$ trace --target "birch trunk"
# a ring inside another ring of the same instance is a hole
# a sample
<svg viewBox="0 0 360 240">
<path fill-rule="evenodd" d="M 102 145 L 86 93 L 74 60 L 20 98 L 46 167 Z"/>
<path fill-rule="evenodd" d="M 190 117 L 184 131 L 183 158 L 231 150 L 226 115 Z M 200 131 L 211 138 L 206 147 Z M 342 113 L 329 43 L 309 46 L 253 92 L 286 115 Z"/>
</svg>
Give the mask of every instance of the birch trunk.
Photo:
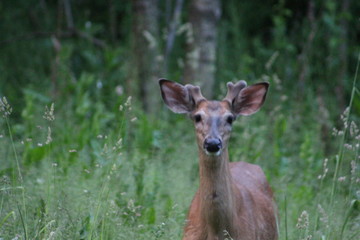
<svg viewBox="0 0 360 240">
<path fill-rule="evenodd" d="M 192 28 L 192 35 L 187 40 L 187 51 L 184 72 L 184 79 L 185 83 L 194 83 L 195 81 L 199 81 L 202 91 L 207 98 L 213 98 L 213 89 L 215 81 L 216 63 L 217 30 L 217 25 L 221 15 L 220 0 L 193 0 L 190 5 L 189 16 L 189 21 Z"/>
<path fill-rule="evenodd" d="M 159 63 L 157 60 L 159 55 L 158 42 L 158 16 L 159 12 L 158 7 L 158 0 L 133 0 L 133 45 L 134 63 L 136 83 L 138 84 L 140 91 L 139 95 L 144 109 L 147 113 L 155 114 L 159 107 L 160 100 L 157 94 L 153 93 L 158 91 Z"/>
</svg>

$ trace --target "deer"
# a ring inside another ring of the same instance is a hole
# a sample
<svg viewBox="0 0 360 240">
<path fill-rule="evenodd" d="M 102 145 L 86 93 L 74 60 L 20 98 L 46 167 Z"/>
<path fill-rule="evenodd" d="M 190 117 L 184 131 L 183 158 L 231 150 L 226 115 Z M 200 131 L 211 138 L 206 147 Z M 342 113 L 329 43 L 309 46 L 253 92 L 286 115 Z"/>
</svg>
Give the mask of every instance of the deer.
<svg viewBox="0 0 360 240">
<path fill-rule="evenodd" d="M 165 79 L 160 79 L 159 84 L 163 101 L 172 112 L 180 114 L 187 114 L 194 123 L 199 157 L 199 188 L 192 201 L 188 213 L 182 240 L 222 240 L 226 239 L 243 240 L 274 240 L 278 239 L 277 210 L 272 191 L 263 171 L 258 165 L 242 162 L 229 162 L 228 146 L 233 122 L 240 116 L 248 116 L 258 111 L 264 103 L 269 86 L 267 82 L 258 83 L 248 86 L 246 82 L 242 80 L 236 83 L 228 82 L 226 97 L 220 101 L 208 101 L 201 93 L 200 87 L 189 84 L 184 85 Z"/>
</svg>

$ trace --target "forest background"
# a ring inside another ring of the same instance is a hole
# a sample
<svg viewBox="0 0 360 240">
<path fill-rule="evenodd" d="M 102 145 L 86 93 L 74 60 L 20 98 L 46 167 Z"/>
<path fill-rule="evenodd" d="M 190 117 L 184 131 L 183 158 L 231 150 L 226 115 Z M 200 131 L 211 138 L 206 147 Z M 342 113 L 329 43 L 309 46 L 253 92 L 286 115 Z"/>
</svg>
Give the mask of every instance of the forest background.
<svg viewBox="0 0 360 240">
<path fill-rule="evenodd" d="M 197 152 L 192 124 L 185 116 L 172 114 L 162 103 L 157 80 L 163 78 L 200 85 L 206 98 L 222 99 L 226 94 L 226 82 L 244 79 L 250 84 L 262 81 L 270 82 L 270 90 L 264 107 L 255 115 L 238 119 L 234 126 L 229 148 L 231 160 L 255 163 L 263 168 L 274 191 L 279 210 L 280 239 L 360 239 L 360 218 L 359 129 L 360 109 L 358 77 L 360 46 L 360 1 L 310 0 L 299 1 L 279 0 L 254 1 L 218 0 L 135 0 L 131 1 L 61 0 L 0 1 L 0 239 L 180 239 L 188 207 L 198 185 Z"/>
</svg>

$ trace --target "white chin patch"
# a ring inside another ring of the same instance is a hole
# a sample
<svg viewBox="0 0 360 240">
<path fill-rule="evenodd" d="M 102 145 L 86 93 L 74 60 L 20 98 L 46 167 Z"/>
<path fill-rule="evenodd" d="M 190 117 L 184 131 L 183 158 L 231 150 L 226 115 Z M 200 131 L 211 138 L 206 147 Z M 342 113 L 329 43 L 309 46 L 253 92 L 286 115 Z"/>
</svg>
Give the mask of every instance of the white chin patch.
<svg viewBox="0 0 360 240">
<path fill-rule="evenodd" d="M 206 155 L 211 156 L 219 156 L 221 153 L 221 148 L 219 151 L 212 153 L 214 152 L 208 152 L 205 148 L 204 150 L 206 154 Z"/>
</svg>

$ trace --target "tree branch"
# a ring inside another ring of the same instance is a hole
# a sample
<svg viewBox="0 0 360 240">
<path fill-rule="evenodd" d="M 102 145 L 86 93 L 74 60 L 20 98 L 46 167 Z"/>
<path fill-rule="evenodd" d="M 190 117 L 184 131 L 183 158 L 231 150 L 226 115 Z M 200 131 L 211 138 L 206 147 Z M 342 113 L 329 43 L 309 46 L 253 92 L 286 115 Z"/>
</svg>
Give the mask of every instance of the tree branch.
<svg viewBox="0 0 360 240">
<path fill-rule="evenodd" d="M 68 31 L 52 32 L 42 32 L 40 31 L 27 33 L 12 37 L 12 38 L 7 39 L 0 41 L 0 46 L 3 45 L 12 43 L 16 41 L 23 40 L 21 41 L 27 40 L 31 40 L 37 38 L 50 38 L 51 36 L 55 36 L 58 38 L 71 38 L 76 37 L 84 39 L 90 42 L 96 46 L 101 48 L 105 48 L 107 44 L 103 40 L 93 37 L 90 35 L 86 33 L 76 29 L 69 29 Z"/>
</svg>

